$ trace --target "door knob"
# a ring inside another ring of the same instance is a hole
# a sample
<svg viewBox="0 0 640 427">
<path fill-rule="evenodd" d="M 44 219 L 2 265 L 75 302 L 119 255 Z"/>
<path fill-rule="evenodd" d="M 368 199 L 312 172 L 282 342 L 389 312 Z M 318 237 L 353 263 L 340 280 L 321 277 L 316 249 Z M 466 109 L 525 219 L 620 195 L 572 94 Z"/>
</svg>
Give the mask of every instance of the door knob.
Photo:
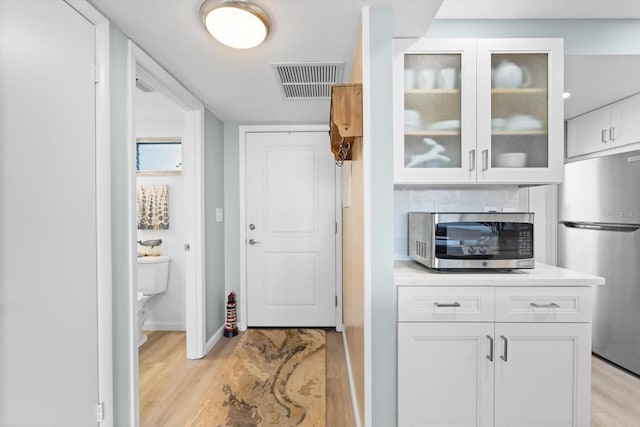
<svg viewBox="0 0 640 427">
<path fill-rule="evenodd" d="M 262 242 L 254 240 L 255 239 L 249 239 L 249 242 L 247 242 L 251 245 L 253 245 L 262 243 Z"/>
</svg>

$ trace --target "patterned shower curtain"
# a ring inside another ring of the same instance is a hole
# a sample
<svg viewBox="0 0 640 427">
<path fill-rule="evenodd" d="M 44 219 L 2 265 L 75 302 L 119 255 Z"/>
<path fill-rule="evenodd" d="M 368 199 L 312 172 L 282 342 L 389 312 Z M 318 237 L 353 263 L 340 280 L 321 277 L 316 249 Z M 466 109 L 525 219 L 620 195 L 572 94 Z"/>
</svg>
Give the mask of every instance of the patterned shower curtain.
<svg viewBox="0 0 640 427">
<path fill-rule="evenodd" d="M 137 189 L 137 229 L 151 229 L 156 230 L 169 228 L 168 197 L 168 185 L 140 185 Z"/>
</svg>

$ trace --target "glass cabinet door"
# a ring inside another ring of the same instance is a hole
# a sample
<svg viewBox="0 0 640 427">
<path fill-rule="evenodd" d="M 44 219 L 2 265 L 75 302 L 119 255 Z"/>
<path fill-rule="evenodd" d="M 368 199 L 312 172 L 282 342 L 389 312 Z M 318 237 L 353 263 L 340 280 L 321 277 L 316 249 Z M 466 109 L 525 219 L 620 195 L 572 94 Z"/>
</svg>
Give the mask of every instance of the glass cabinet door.
<svg viewBox="0 0 640 427">
<path fill-rule="evenodd" d="M 563 139 L 562 132 L 563 113 L 562 102 L 562 80 L 558 81 L 552 66 L 557 67 L 558 54 L 547 44 L 549 40 L 484 40 L 479 42 L 478 59 L 478 144 L 480 157 L 478 181 L 498 182 L 521 181 L 521 177 L 526 174 L 526 181 L 550 181 L 549 169 L 557 167 L 562 160 Z"/>
<path fill-rule="evenodd" d="M 461 94 L 459 77 L 461 68 L 461 54 L 405 54 L 404 83 L 404 168 L 461 168 Z"/>
<path fill-rule="evenodd" d="M 491 55 L 491 149 L 490 168 L 527 168 L 548 166 L 548 53 L 528 53 L 510 54 L 496 53 Z"/>
<path fill-rule="evenodd" d="M 469 173 L 474 173 L 475 165 L 471 168 L 469 162 L 475 151 L 469 154 L 466 145 L 475 138 L 475 113 L 469 109 L 475 90 L 468 75 L 475 69 L 475 56 L 465 53 L 465 46 L 456 46 L 436 40 L 421 40 L 396 54 L 394 96 L 396 100 L 396 113 L 395 148 L 395 160 L 396 182 L 421 182 L 425 180 L 464 182 L 468 180 Z"/>
<path fill-rule="evenodd" d="M 564 141 L 563 84 L 563 43 L 561 39 L 434 39 L 402 40 L 394 40 L 393 86 L 394 118 L 394 183 L 399 184 L 492 183 L 531 184 L 562 182 Z"/>
</svg>

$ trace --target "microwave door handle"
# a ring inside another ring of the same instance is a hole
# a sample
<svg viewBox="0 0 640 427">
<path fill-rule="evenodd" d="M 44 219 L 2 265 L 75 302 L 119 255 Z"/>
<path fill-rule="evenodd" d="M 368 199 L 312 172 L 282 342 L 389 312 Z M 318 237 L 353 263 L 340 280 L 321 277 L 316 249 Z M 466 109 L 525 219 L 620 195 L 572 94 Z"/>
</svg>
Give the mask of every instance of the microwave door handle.
<svg viewBox="0 0 640 427">
<path fill-rule="evenodd" d="M 588 222 L 560 221 L 559 223 L 563 225 L 568 228 L 583 229 L 606 231 L 627 232 L 633 232 L 640 229 L 640 225 L 626 224 L 608 223 Z"/>
</svg>

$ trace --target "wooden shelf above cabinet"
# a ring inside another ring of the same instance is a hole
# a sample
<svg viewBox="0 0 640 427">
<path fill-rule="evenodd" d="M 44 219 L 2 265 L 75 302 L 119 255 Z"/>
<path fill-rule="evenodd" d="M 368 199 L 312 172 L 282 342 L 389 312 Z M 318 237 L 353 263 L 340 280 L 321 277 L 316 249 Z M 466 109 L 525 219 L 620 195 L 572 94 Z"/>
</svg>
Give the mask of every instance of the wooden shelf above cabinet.
<svg viewBox="0 0 640 427">
<path fill-rule="evenodd" d="M 362 136 L 362 84 L 338 84 L 332 86 L 331 91 L 330 132 L 331 149 L 336 160 L 339 160 L 338 152 L 343 140 L 352 145 L 355 138 Z M 351 151 L 349 150 L 346 158 L 341 160 L 351 160 Z"/>
</svg>

